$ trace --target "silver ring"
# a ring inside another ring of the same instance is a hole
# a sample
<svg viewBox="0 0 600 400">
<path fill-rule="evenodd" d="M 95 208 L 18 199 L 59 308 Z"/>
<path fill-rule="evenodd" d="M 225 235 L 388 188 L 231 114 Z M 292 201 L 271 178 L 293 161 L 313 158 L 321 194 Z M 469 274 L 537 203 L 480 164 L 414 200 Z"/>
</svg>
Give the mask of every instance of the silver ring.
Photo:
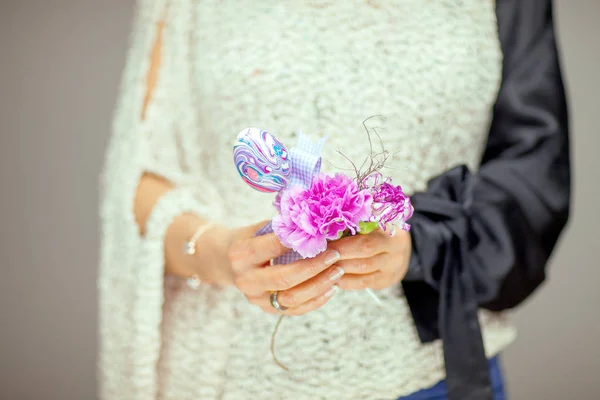
<svg viewBox="0 0 600 400">
<path fill-rule="evenodd" d="M 270 303 L 274 309 L 275 309 L 280 312 L 282 312 L 288 309 L 289 308 L 282 305 L 278 302 L 277 295 L 278 297 L 278 291 L 275 291 L 270 294 Z"/>
</svg>

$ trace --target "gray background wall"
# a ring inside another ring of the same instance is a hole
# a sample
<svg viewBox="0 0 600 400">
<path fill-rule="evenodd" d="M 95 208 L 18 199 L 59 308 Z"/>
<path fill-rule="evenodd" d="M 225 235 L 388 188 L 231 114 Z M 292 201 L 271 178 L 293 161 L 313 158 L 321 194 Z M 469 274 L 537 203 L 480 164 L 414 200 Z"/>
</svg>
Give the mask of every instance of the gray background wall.
<svg viewBox="0 0 600 400">
<path fill-rule="evenodd" d="M 120 72 L 123 65 L 133 0 L 0 0 L 0 395 L 0 399 L 29 400 L 95 399 L 96 307 L 98 176 L 107 139 Z M 600 266 L 597 261 L 600 244 L 600 162 L 597 155 L 600 148 L 600 133 L 598 129 L 600 82 L 600 0 L 558 0 L 557 5 L 558 24 L 571 100 L 575 178 L 574 217 L 553 261 L 548 284 L 514 316 L 521 332 L 518 341 L 505 352 L 504 361 L 512 400 L 597 399 L 600 376 Z"/>
</svg>

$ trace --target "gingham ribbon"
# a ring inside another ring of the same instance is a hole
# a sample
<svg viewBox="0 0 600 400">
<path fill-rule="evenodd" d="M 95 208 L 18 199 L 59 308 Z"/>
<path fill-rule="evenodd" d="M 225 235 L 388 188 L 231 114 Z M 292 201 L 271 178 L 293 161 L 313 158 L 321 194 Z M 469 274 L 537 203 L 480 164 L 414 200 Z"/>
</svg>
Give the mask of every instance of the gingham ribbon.
<svg viewBox="0 0 600 400">
<path fill-rule="evenodd" d="M 307 136 L 300 132 L 299 134 L 297 146 L 291 149 L 290 154 L 291 172 L 288 186 L 293 186 L 298 185 L 308 189 L 312 183 L 312 178 L 320 172 L 321 164 L 321 153 L 326 139 L 322 139 L 316 143 L 312 142 Z M 279 265 L 291 263 L 302 258 L 299 254 L 292 250 L 287 253 L 275 259 L 273 263 Z M 258 236 L 273 232 L 270 222 L 255 234 Z"/>
</svg>

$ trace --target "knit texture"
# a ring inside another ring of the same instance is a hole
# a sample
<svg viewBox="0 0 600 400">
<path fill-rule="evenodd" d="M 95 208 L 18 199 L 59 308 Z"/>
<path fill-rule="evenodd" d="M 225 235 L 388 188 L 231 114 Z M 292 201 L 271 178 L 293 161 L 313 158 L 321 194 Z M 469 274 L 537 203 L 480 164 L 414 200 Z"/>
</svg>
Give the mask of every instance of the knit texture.
<svg viewBox="0 0 600 400">
<path fill-rule="evenodd" d="M 408 193 L 424 189 L 428 179 L 462 162 L 476 171 L 490 123 L 491 113 L 501 79 L 501 60 L 493 1 L 475 0 L 346 0 L 342 1 L 218 0 L 140 0 L 102 179 L 102 245 L 99 284 L 100 302 L 100 383 L 102 399 L 210 399 L 393 399 L 431 386 L 445 377 L 441 341 L 421 345 L 400 287 L 376 291 L 384 306 L 379 308 L 365 291 L 342 291 L 320 309 L 303 316 L 285 318 L 277 338 L 278 357 L 291 369 L 287 373 L 272 361 L 268 342 L 277 318 L 250 304 L 236 289 L 204 286 L 190 290 L 182 279 L 163 278 L 163 239 L 171 220 L 183 212 L 194 212 L 206 218 L 235 228 L 273 217 L 273 196 L 252 190 L 238 176 L 232 157 L 232 146 L 238 131 L 255 126 L 277 135 L 288 147 L 294 146 L 298 129 L 316 141 L 326 136 L 322 172 L 347 171 L 352 166 L 336 150 L 360 165 L 370 149 L 362 121 L 372 115 L 383 115 L 368 121 L 394 156 L 385 172 Z M 177 189 L 160 199 L 149 218 L 146 235 L 140 238 L 133 213 L 133 199 L 140 176 L 146 171 L 162 175 L 176 184 Z M 496 354 L 514 339 L 515 331 L 503 315 L 480 311 L 487 355 Z M 156 24 L 166 14 L 159 78 L 144 120 L 140 119 Z"/>
</svg>

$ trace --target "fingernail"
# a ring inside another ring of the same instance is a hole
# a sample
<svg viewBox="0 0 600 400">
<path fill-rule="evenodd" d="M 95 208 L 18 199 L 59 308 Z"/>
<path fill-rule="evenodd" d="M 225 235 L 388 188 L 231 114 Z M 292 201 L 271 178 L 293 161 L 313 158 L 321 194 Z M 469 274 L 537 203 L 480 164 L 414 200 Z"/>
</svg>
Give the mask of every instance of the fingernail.
<svg viewBox="0 0 600 400">
<path fill-rule="evenodd" d="M 336 293 L 339 291 L 339 287 L 337 285 L 333 285 L 324 295 L 326 297 L 331 297 Z"/>
<path fill-rule="evenodd" d="M 340 255 L 337 251 L 333 250 L 328 252 L 325 257 L 325 264 L 327 265 L 331 265 L 338 261 L 340 259 Z"/>
<path fill-rule="evenodd" d="M 342 267 L 338 267 L 334 270 L 333 270 L 329 277 L 330 282 L 331 281 L 335 281 L 337 280 L 343 276 L 345 272 Z"/>
</svg>

